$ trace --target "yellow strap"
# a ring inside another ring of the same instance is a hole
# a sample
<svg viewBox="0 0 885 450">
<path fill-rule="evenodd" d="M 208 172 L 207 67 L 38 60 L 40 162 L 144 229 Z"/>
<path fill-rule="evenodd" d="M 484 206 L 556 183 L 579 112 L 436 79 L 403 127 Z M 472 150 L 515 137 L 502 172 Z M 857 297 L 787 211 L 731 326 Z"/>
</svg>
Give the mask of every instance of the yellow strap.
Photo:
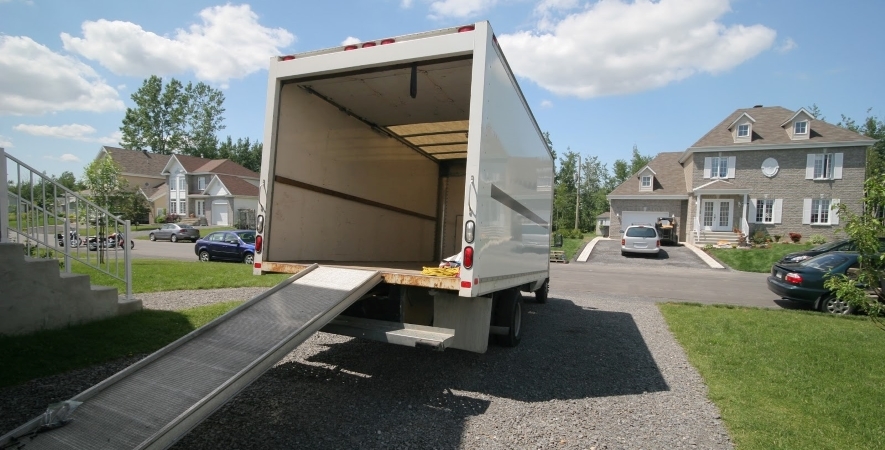
<svg viewBox="0 0 885 450">
<path fill-rule="evenodd" d="M 423 275 L 438 276 L 451 277 L 458 276 L 459 272 L 459 268 L 451 267 L 442 268 L 436 267 L 423 267 L 422 272 Z"/>
</svg>

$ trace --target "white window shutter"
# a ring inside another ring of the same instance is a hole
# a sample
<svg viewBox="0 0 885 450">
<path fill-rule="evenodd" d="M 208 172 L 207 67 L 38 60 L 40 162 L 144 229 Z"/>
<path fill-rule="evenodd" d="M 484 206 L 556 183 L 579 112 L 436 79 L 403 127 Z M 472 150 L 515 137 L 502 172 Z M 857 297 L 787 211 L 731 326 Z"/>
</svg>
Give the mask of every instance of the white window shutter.
<svg viewBox="0 0 885 450">
<path fill-rule="evenodd" d="M 843 155 L 843 153 L 835 153 L 834 158 L 833 179 L 842 179 Z"/>
<path fill-rule="evenodd" d="M 748 223 L 756 223 L 757 207 L 757 199 L 751 198 L 748 207 L 749 211 L 748 212 Z"/>
<path fill-rule="evenodd" d="M 811 216 L 812 198 L 807 198 L 803 200 L 803 207 L 802 224 L 811 224 Z"/>
<path fill-rule="evenodd" d="M 735 178 L 735 169 L 736 157 L 734 156 L 730 156 L 727 160 L 727 178 L 731 179 Z"/>
<path fill-rule="evenodd" d="M 776 225 L 782 223 L 782 213 L 783 199 L 775 199 L 773 207 L 773 221 Z"/>
<path fill-rule="evenodd" d="M 713 158 L 707 157 L 705 158 L 704 159 L 704 167 L 703 178 L 707 179 L 711 178 L 711 159 Z"/>
<path fill-rule="evenodd" d="M 831 199 L 830 205 L 831 209 L 829 215 L 830 224 L 835 225 L 839 225 L 839 219 L 837 206 L 840 200 L 838 199 Z"/>
<path fill-rule="evenodd" d="M 808 154 L 807 157 L 806 174 L 805 179 L 813 179 L 814 175 L 815 154 Z M 809 220 L 810 222 L 810 217 Z"/>
</svg>

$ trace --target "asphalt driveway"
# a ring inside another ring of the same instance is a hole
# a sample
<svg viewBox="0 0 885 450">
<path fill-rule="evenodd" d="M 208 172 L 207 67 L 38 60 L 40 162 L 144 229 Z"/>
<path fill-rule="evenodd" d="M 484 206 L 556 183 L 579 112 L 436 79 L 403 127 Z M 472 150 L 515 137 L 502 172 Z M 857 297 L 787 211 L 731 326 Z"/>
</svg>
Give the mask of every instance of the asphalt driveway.
<svg viewBox="0 0 885 450">
<path fill-rule="evenodd" d="M 620 265 L 635 268 L 670 267 L 711 270 L 710 266 L 689 249 L 682 245 L 668 246 L 662 245 L 658 255 L 629 254 L 622 256 L 620 252 L 620 240 L 610 239 L 598 240 L 585 264 L 596 265 Z"/>
</svg>

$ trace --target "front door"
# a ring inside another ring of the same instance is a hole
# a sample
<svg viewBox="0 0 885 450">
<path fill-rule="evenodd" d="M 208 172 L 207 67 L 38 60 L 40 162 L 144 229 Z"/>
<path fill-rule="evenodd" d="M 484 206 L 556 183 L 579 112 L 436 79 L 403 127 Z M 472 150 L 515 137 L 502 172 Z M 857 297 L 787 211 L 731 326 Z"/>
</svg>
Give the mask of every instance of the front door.
<svg viewBox="0 0 885 450">
<path fill-rule="evenodd" d="M 704 231 L 732 231 L 733 227 L 733 220 L 732 216 L 733 206 L 733 200 L 715 199 L 713 200 L 704 200 L 702 215 L 702 223 Z"/>
</svg>

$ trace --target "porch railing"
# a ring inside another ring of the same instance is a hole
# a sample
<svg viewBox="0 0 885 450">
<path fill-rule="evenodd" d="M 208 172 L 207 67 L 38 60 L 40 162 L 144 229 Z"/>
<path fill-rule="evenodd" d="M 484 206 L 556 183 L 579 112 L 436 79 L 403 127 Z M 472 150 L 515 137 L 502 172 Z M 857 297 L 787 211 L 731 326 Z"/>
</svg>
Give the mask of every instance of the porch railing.
<svg viewBox="0 0 885 450">
<path fill-rule="evenodd" d="M 71 273 L 73 264 L 80 264 L 125 283 L 125 299 L 132 300 L 132 279 L 130 237 L 130 221 L 121 219 L 98 205 L 10 155 L 0 148 L 0 208 L 0 242 L 16 242 L 24 244 L 26 254 L 35 257 L 63 259 L 65 272 Z"/>
<path fill-rule="evenodd" d="M 695 239 L 694 243 L 696 244 L 701 241 L 699 240 L 701 239 L 700 235 L 701 231 L 700 226 L 700 222 L 699 220 L 696 216 L 693 221 L 693 231 L 695 235 Z"/>
</svg>

